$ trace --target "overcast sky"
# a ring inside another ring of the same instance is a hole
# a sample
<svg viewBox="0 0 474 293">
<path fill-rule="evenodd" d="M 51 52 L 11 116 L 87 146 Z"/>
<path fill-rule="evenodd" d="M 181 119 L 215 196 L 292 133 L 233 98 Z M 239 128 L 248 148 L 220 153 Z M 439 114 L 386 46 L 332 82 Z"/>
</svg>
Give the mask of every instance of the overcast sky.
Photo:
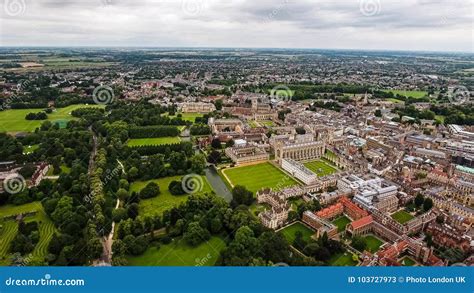
<svg viewBox="0 0 474 293">
<path fill-rule="evenodd" d="M 2 4 L 0 27 L 0 45 L 5 46 L 105 46 L 226 47 L 307 48 L 378 49 L 448 51 L 474 52 L 474 0 L 263 0 L 0 0 Z"/>
</svg>

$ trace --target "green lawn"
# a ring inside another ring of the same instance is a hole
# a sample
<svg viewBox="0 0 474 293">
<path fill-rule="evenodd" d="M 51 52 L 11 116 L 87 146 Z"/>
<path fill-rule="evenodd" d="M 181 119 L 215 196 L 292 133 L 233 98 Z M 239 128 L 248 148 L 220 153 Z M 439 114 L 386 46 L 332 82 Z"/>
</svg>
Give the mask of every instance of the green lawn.
<svg viewBox="0 0 474 293">
<path fill-rule="evenodd" d="M 269 209 L 271 208 L 268 204 L 262 203 L 264 204 L 257 204 L 255 203 L 250 206 L 249 205 L 249 210 L 253 216 L 258 216 L 259 213 L 265 211 L 265 209 Z"/>
<path fill-rule="evenodd" d="M 372 235 L 367 235 L 369 236 L 364 237 L 364 239 L 367 245 L 366 248 L 366 250 L 371 251 L 369 252 L 374 253 L 378 251 L 380 247 L 383 243 L 383 241 Z"/>
<path fill-rule="evenodd" d="M 332 223 L 338 227 L 338 232 L 341 232 L 345 230 L 347 224 L 351 222 L 351 220 L 345 216 L 342 216 L 332 221 Z"/>
<path fill-rule="evenodd" d="M 443 124 L 445 120 L 445 116 L 441 115 L 435 115 L 435 120 L 437 120 L 442 124 Z"/>
<path fill-rule="evenodd" d="M 415 261 L 411 258 L 407 256 L 405 256 L 405 257 L 401 259 L 400 263 L 404 266 L 414 266 L 416 263 L 416 261 Z"/>
<path fill-rule="evenodd" d="M 337 155 L 333 152 L 327 149 L 326 148 L 325 154 L 327 157 L 332 158 L 337 158 Z"/>
<path fill-rule="evenodd" d="M 47 247 L 56 229 L 53 223 L 45 213 L 40 202 L 34 202 L 18 206 L 10 205 L 0 206 L 0 222 L 4 228 L 0 232 L 0 262 L 3 264 L 8 264 L 10 255 L 8 251 L 9 249 L 10 243 L 16 235 L 18 228 L 18 223 L 13 220 L 3 221 L 4 217 L 28 212 L 37 211 L 37 213 L 33 216 L 29 216 L 25 218 L 25 222 L 37 221 L 39 225 L 40 238 L 32 253 L 33 257 L 44 258 L 47 254 Z"/>
<path fill-rule="evenodd" d="M 181 114 L 182 120 L 187 121 L 193 122 L 194 123 L 196 118 L 199 117 L 203 117 L 204 115 L 205 114 L 195 113 L 178 113 Z M 163 116 L 165 116 L 165 115 L 171 118 L 173 118 L 177 117 L 177 115 L 171 116 L 167 115 L 167 113 L 164 113 Z"/>
<path fill-rule="evenodd" d="M 24 146 L 23 147 L 23 152 L 24 154 L 28 154 L 33 152 L 37 149 L 39 148 L 39 144 L 34 144 L 36 145 Z"/>
<path fill-rule="evenodd" d="M 139 256 L 128 257 L 129 266 L 213 266 L 217 260 L 221 250 L 225 248 L 225 241 L 218 237 L 212 237 L 210 240 L 201 244 L 196 247 L 192 247 L 185 243 L 184 240 L 178 239 L 169 244 L 160 246 L 159 248 L 153 247 L 148 248 L 144 254 Z"/>
<path fill-rule="evenodd" d="M 394 94 L 398 94 L 402 96 L 406 96 L 415 98 L 417 98 L 415 99 L 424 97 L 428 95 L 428 92 L 424 91 L 417 91 L 395 90 L 383 90 L 386 92 L 391 92 Z"/>
<path fill-rule="evenodd" d="M 44 109 L 12 109 L 10 110 L 0 111 L 0 132 L 31 132 L 40 126 L 46 120 L 26 120 L 25 117 L 27 114 L 32 112 L 36 113 L 41 111 Z M 103 105 L 72 105 L 64 108 L 58 108 L 48 115 L 48 120 L 54 123 L 55 122 L 67 121 L 75 118 L 69 114 L 74 110 L 81 108 L 104 107 Z"/>
<path fill-rule="evenodd" d="M 221 172 L 229 179 L 231 186 L 242 185 L 251 191 L 256 192 L 261 189 L 267 187 L 276 188 L 280 189 L 286 187 L 296 185 L 296 181 L 275 166 L 268 162 L 247 166 L 237 167 L 229 169 L 225 169 Z"/>
<path fill-rule="evenodd" d="M 319 177 L 330 175 L 338 171 L 337 170 L 337 169 L 331 166 L 327 163 L 320 160 L 316 160 L 310 162 L 304 163 L 304 166 L 311 170 L 312 171 L 317 174 L 318 178 Z"/>
<path fill-rule="evenodd" d="M 388 101 L 399 104 L 399 103 L 403 103 L 403 101 L 393 98 L 390 98 L 386 100 Z"/>
<path fill-rule="evenodd" d="M 0 231 L 0 258 L 2 262 L 6 260 L 6 266 L 9 262 L 8 258 L 9 256 L 9 251 L 10 243 L 16 235 L 18 230 L 18 223 L 12 220 L 8 220 L 10 221 L 1 222 L 2 228 Z"/>
<path fill-rule="evenodd" d="M 153 181 L 159 185 L 161 193 L 157 197 L 149 199 L 141 200 L 139 204 L 139 215 L 152 215 L 156 214 L 161 215 L 164 211 L 172 208 L 187 200 L 188 195 L 181 195 L 175 196 L 170 193 L 168 189 L 169 183 L 174 180 L 181 181 L 182 176 L 175 176 L 173 177 L 167 177 L 153 180 L 145 181 L 141 181 L 133 182 L 130 187 L 131 192 L 135 191 L 138 192 L 142 189 L 149 183 Z M 201 176 L 203 184 L 201 193 L 210 193 L 212 190 L 205 176 Z"/>
<path fill-rule="evenodd" d="M 267 120 L 263 121 L 260 121 L 260 124 L 265 125 L 263 126 L 271 127 L 275 125 L 273 121 Z"/>
<path fill-rule="evenodd" d="M 409 221 L 415 217 L 413 216 L 407 212 L 403 210 L 401 210 L 392 214 L 391 217 L 397 221 L 398 222 L 402 224 L 403 224 Z"/>
<path fill-rule="evenodd" d="M 252 128 L 260 127 L 259 126 L 259 125 L 256 121 L 252 120 L 250 121 L 248 121 L 248 125 Z"/>
<path fill-rule="evenodd" d="M 329 261 L 329 264 L 332 266 L 356 266 L 358 263 L 358 261 L 354 261 L 352 257 L 352 253 L 348 252 L 343 252 L 345 253 L 340 253 L 332 256 Z"/>
<path fill-rule="evenodd" d="M 308 227 L 302 223 L 298 222 L 296 222 L 286 227 L 279 231 L 285 237 L 288 242 L 288 243 L 292 244 L 295 238 L 295 233 L 298 231 L 302 232 L 304 241 L 309 241 L 311 240 L 311 236 L 315 234 L 315 232 Z"/>
<path fill-rule="evenodd" d="M 71 168 L 63 164 L 60 166 L 61 173 L 68 174 L 70 173 L 71 169 Z M 54 169 L 51 165 L 46 175 L 47 176 L 59 176 L 60 174 L 55 175 L 54 173 Z"/>
<path fill-rule="evenodd" d="M 134 139 L 130 139 L 127 141 L 127 145 L 131 147 L 139 146 L 152 145 L 174 144 L 175 144 L 181 141 L 179 137 L 161 137 L 159 138 L 152 138 Z"/>
</svg>

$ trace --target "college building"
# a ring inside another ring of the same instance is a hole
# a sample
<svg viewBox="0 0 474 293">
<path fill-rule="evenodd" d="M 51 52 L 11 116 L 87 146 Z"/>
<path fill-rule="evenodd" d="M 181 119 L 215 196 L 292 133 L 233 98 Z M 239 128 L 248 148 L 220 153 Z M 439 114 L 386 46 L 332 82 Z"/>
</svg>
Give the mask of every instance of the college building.
<svg viewBox="0 0 474 293">
<path fill-rule="evenodd" d="M 319 180 L 318 179 L 317 175 L 307 168 L 301 163 L 297 162 L 296 161 L 292 159 L 286 158 L 287 159 L 282 159 L 281 163 L 281 167 L 286 171 L 307 185 L 310 185 L 315 183 Z"/>
<path fill-rule="evenodd" d="M 291 159 L 297 161 L 308 161 L 317 159 L 323 156 L 325 152 L 325 143 L 322 141 L 316 141 L 294 142 L 295 143 L 289 142 L 277 141 L 274 147 L 275 153 L 275 157 L 280 164 L 283 159 Z"/>
<path fill-rule="evenodd" d="M 244 146 L 238 146 L 230 147 L 225 149 L 225 153 L 236 165 L 252 163 L 264 161 L 269 161 L 269 154 L 265 150 L 265 149 L 257 146 L 251 145 L 246 145 Z"/>
</svg>

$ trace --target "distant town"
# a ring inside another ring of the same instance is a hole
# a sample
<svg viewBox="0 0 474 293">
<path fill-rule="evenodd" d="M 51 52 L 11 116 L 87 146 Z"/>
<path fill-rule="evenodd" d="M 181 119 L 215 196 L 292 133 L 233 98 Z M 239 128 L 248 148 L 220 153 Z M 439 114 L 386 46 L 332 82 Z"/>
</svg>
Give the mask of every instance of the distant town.
<svg viewBox="0 0 474 293">
<path fill-rule="evenodd" d="M 474 55 L 465 53 L 290 49 L 130 48 L 3 48 L 0 54 L 0 265 L 7 266 L 469 266 L 474 264 Z"/>
</svg>

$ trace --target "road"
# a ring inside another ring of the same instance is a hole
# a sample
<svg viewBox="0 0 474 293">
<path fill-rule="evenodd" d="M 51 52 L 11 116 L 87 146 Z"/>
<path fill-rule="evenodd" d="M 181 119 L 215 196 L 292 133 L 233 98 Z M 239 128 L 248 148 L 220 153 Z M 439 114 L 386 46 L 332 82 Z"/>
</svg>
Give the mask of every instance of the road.
<svg viewBox="0 0 474 293">
<path fill-rule="evenodd" d="M 114 234 L 115 222 L 112 222 L 111 229 L 110 233 L 102 238 L 103 254 L 101 258 L 102 261 L 110 265 L 111 265 L 112 261 L 112 250 L 113 240 Z M 115 209 L 118 209 L 120 205 L 120 201 L 121 200 L 117 199 Z"/>
</svg>

